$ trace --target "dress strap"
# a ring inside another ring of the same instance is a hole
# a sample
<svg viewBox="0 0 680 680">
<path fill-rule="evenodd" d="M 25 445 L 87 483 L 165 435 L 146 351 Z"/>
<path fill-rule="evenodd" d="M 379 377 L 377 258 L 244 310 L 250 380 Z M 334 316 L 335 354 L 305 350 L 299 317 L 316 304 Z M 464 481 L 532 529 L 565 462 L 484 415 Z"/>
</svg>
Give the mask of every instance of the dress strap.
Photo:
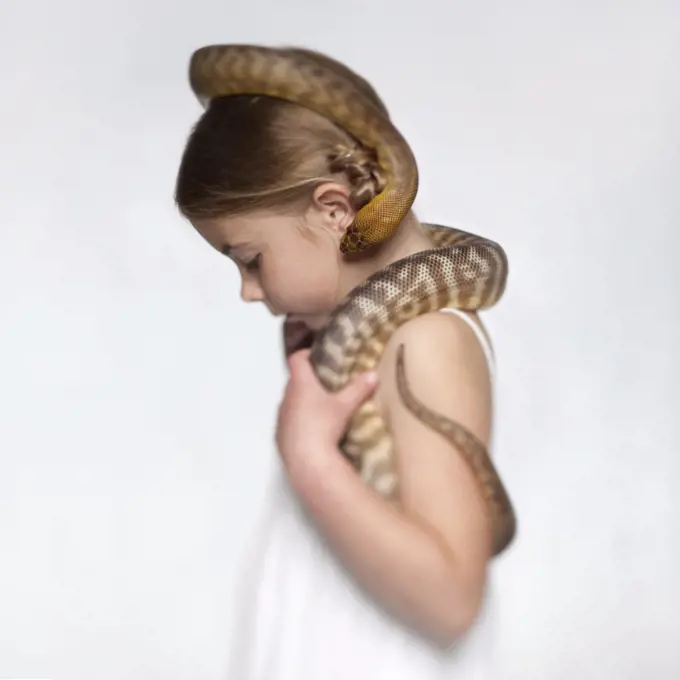
<svg viewBox="0 0 680 680">
<path fill-rule="evenodd" d="M 451 308 L 444 308 L 439 311 L 456 315 L 464 320 L 472 329 L 475 333 L 479 342 L 481 345 L 487 360 L 492 379 L 493 379 L 495 371 L 495 360 L 493 350 L 489 339 L 478 322 L 473 319 L 470 314 L 462 310 Z"/>
</svg>

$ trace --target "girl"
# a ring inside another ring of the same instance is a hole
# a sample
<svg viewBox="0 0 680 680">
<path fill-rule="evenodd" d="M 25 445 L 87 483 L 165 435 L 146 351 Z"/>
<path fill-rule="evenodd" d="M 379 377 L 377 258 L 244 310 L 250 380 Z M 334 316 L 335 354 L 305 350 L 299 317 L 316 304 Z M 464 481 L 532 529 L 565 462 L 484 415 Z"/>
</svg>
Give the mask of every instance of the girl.
<svg viewBox="0 0 680 680">
<path fill-rule="evenodd" d="M 491 677 L 486 598 L 491 533 L 480 492 L 460 454 L 440 436 L 413 417 L 400 400 L 395 383 L 396 347 L 405 344 L 412 391 L 432 408 L 464 425 L 488 446 L 491 431 L 492 355 L 489 340 L 476 315 L 446 309 L 421 316 L 401 326 L 391 338 L 376 375 L 363 375 L 337 394 L 326 394 L 311 369 L 306 349 L 289 356 L 290 379 L 279 411 L 276 441 L 282 464 L 256 563 L 248 566 L 252 581 L 245 607 L 236 617 L 242 635 L 234 644 L 233 680 L 357 680 Z M 319 330 L 332 310 L 355 286 L 393 261 L 433 246 L 411 212 L 390 239 L 358 257 L 342 257 L 338 245 L 358 210 L 382 190 L 386 183 L 372 153 L 332 122 L 306 108 L 275 98 L 242 95 L 214 99 L 195 127 L 182 155 L 175 196 L 181 211 L 211 246 L 233 261 L 241 274 L 243 300 L 264 303 L 272 313 Z M 363 483 L 337 447 L 350 415 L 369 395 L 374 395 L 394 437 L 400 482 L 400 508 L 388 503 Z M 348 78 L 386 114 L 384 105 L 367 82 L 326 57 L 305 52 Z"/>
</svg>

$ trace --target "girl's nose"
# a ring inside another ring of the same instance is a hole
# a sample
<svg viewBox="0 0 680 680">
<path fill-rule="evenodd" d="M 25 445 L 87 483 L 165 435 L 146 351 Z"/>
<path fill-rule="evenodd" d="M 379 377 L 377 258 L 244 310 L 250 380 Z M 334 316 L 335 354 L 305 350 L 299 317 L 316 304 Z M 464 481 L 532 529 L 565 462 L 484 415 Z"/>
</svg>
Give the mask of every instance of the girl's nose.
<svg viewBox="0 0 680 680">
<path fill-rule="evenodd" d="M 262 301 L 264 297 L 261 287 L 255 277 L 244 276 L 242 280 L 241 297 L 246 302 L 253 302 Z"/>
</svg>

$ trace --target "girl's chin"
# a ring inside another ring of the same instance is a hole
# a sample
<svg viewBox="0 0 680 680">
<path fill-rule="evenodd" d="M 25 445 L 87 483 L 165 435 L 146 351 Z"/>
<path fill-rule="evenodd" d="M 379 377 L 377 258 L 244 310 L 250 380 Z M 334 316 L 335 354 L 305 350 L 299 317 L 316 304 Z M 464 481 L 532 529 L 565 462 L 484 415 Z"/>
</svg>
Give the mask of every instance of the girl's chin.
<svg viewBox="0 0 680 680">
<path fill-rule="evenodd" d="M 308 314 L 310 315 L 296 314 L 285 314 L 286 323 L 296 323 L 294 324 L 303 323 L 308 328 L 314 330 L 319 330 L 323 328 L 328 320 L 328 315 L 316 315 Z"/>
</svg>

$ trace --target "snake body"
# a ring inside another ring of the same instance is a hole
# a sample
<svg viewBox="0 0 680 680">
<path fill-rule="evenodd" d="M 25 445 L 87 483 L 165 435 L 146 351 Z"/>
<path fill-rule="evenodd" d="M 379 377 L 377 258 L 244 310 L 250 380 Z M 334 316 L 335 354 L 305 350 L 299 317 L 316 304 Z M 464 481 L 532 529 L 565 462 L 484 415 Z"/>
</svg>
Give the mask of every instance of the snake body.
<svg viewBox="0 0 680 680">
<path fill-rule="evenodd" d="M 201 48 L 192 55 L 189 71 L 190 84 L 200 102 L 206 104 L 215 97 L 239 94 L 263 94 L 284 99 L 307 107 L 327 117 L 376 152 L 378 162 L 388 175 L 388 184 L 377 198 L 359 211 L 341 246 L 344 252 L 355 252 L 380 242 L 392 234 L 411 208 L 418 189 L 417 167 L 411 149 L 402 136 L 369 98 L 359 96 L 353 83 L 297 50 L 278 50 L 252 45 L 214 45 Z"/>
<path fill-rule="evenodd" d="M 277 97 L 305 106 L 330 119 L 374 152 L 388 179 L 385 189 L 360 210 L 340 246 L 343 252 L 357 252 L 388 239 L 409 212 L 418 190 L 417 166 L 409 146 L 384 113 L 337 69 L 330 68 L 327 61 L 295 49 L 277 49 L 252 45 L 211 45 L 195 50 L 190 62 L 189 77 L 193 92 L 205 107 L 216 97 L 245 94 Z M 355 375 L 376 367 L 392 334 L 399 326 L 418 315 L 447 307 L 473 311 L 495 306 L 505 290 L 508 268 L 506 254 L 499 244 L 475 234 L 439 225 L 425 224 L 433 247 L 392 263 L 364 281 L 333 311 L 325 328 L 313 338 L 310 360 L 321 383 L 331 392 L 343 388 Z M 465 428 L 426 407 L 410 390 L 405 367 L 404 347 L 398 350 L 397 383 L 400 395 L 409 410 L 453 444 L 464 457 L 482 491 L 491 522 L 494 556 L 506 549 L 516 534 L 516 518 L 511 501 L 483 443 Z M 386 498 L 398 500 L 398 484 L 392 438 L 374 400 L 369 399 L 353 414 L 340 447 L 356 466 L 365 482 Z"/>
</svg>

